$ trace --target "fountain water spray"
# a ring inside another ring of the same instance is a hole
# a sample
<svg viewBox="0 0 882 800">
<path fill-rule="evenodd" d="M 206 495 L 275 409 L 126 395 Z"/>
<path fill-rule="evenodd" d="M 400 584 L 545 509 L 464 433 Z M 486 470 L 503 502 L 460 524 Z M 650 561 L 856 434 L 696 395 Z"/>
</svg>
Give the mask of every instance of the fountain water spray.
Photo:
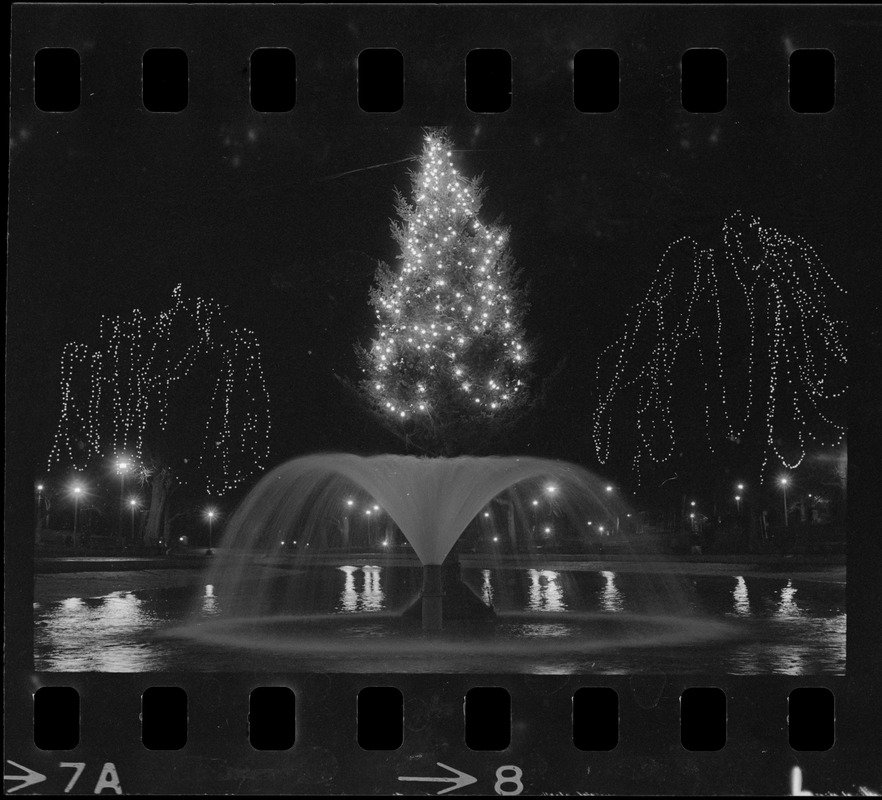
<svg viewBox="0 0 882 800">
<path fill-rule="evenodd" d="M 583 519 L 585 510 L 605 510 L 610 517 L 621 513 L 620 501 L 605 490 L 606 484 L 587 470 L 570 463 L 529 457 L 486 457 L 424 458 L 390 455 L 363 457 L 351 454 L 316 454 L 290 460 L 268 473 L 243 501 L 227 527 L 222 544 L 222 555 L 211 568 L 210 583 L 239 587 L 247 571 L 253 567 L 245 557 L 268 552 L 281 536 L 308 541 L 312 535 L 325 535 L 349 492 L 355 487 L 371 495 L 400 529 L 423 565 L 424 577 L 420 601 L 423 630 L 434 631 L 443 627 L 446 586 L 442 566 L 469 523 L 499 494 L 534 481 L 555 482 L 555 501 L 560 512 L 574 519 Z M 509 502 L 516 503 L 521 519 L 528 519 L 527 501 L 511 490 Z"/>
</svg>

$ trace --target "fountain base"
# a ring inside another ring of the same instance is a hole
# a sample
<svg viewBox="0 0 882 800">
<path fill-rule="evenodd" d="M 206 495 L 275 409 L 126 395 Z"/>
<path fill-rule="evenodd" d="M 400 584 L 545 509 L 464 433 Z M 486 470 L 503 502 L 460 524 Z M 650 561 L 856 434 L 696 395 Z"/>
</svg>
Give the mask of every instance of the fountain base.
<svg viewBox="0 0 882 800">
<path fill-rule="evenodd" d="M 402 616 L 406 619 L 421 619 L 423 630 L 428 632 L 441 630 L 445 620 L 490 620 L 495 618 L 495 612 L 461 580 L 459 560 L 455 559 L 442 565 L 424 565 L 424 576 L 422 592 L 419 598 L 403 612 Z"/>
</svg>

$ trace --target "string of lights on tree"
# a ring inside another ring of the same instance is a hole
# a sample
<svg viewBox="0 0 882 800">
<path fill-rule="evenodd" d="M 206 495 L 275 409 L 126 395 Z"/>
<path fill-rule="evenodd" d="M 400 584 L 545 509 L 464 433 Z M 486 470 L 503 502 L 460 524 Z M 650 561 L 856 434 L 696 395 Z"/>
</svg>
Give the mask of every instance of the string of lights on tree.
<svg viewBox="0 0 882 800">
<path fill-rule="evenodd" d="M 102 317 L 97 347 L 72 341 L 63 348 L 60 373 L 61 413 L 48 464 L 49 470 L 67 465 L 81 471 L 96 460 L 124 458 L 134 466 L 144 466 L 149 456 L 150 440 L 157 432 L 168 433 L 175 423 L 182 404 L 197 404 L 208 398 L 199 454 L 195 454 L 194 472 L 202 477 L 207 493 L 221 496 L 264 467 L 269 451 L 270 416 L 268 398 L 258 342 L 252 330 L 231 328 L 225 319 L 222 307 L 210 298 L 184 298 L 180 284 L 173 291 L 172 307 L 151 318 L 136 309 L 128 316 Z"/>
<path fill-rule="evenodd" d="M 823 265 L 817 253 L 803 238 L 789 236 L 737 211 L 724 222 L 721 249 L 703 249 L 689 236 L 677 240 L 667 247 L 649 291 L 631 312 L 625 332 L 603 352 L 598 362 L 599 402 L 594 416 L 593 433 L 597 457 L 605 464 L 626 426 L 637 430 L 632 466 L 638 476 L 646 465 L 666 463 L 682 445 L 679 411 L 687 394 L 703 394 L 703 434 L 712 453 L 725 439 L 737 443 L 754 434 L 761 442 L 761 475 L 774 463 L 795 470 L 811 448 L 836 447 L 843 439 L 847 428 L 838 420 L 845 389 L 846 326 L 831 309 L 845 292 Z"/>
<path fill-rule="evenodd" d="M 370 300 L 378 317 L 378 337 L 363 356 L 363 368 L 368 376 L 362 386 L 376 407 L 391 418 L 419 423 L 450 415 L 461 419 L 500 415 L 525 401 L 527 390 L 525 369 L 531 356 L 523 341 L 522 318 L 512 261 L 507 248 L 508 231 L 501 227 L 483 224 L 479 217 L 483 194 L 478 184 L 461 176 L 452 162 L 452 143 L 444 132 L 427 133 L 418 168 L 413 175 L 413 205 L 398 197 L 399 222 L 393 223 L 393 235 L 401 250 L 394 269 L 381 264 Z"/>
</svg>

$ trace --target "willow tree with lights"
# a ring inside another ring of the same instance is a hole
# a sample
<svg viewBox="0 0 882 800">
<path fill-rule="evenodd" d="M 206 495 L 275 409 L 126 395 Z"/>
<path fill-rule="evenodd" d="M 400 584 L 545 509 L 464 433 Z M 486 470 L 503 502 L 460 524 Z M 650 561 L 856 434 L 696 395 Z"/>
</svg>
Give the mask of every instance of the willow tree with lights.
<svg viewBox="0 0 882 800">
<path fill-rule="evenodd" d="M 801 237 L 787 235 L 750 215 L 736 212 L 723 221 L 721 245 L 705 248 L 689 236 L 669 244 L 660 262 L 656 277 L 642 300 L 634 307 L 623 334 L 605 350 L 598 362 L 599 401 L 594 416 L 594 438 L 598 460 L 604 463 L 616 456 L 629 458 L 636 478 L 692 474 L 694 482 L 710 483 L 718 475 L 730 489 L 726 470 L 737 466 L 741 476 L 766 481 L 774 470 L 796 471 L 804 461 L 839 451 L 844 445 L 846 432 L 844 401 L 847 375 L 846 323 L 842 310 L 845 294 L 811 245 Z"/>
<path fill-rule="evenodd" d="M 446 456 L 484 451 L 493 446 L 531 404 L 529 381 L 530 349 L 524 341 L 523 319 L 526 307 L 508 244 L 508 230 L 500 225 L 483 223 L 479 216 L 484 194 L 479 181 L 467 179 L 454 167 L 452 142 L 444 131 L 427 132 L 418 167 L 412 174 L 412 199 L 397 195 L 397 220 L 392 221 L 392 233 L 399 250 L 395 265 L 379 264 L 370 298 L 378 319 L 377 335 L 368 348 L 357 348 L 363 372 L 362 393 L 387 426 L 420 453 Z"/>
<path fill-rule="evenodd" d="M 93 343 L 71 342 L 64 346 L 61 359 L 61 411 L 48 466 L 50 473 L 65 469 L 94 477 L 114 473 L 109 483 L 136 491 L 139 484 L 151 492 L 144 537 L 150 542 L 168 541 L 171 497 L 180 485 L 200 494 L 221 498 L 264 467 L 269 451 L 269 408 L 259 345 L 252 331 L 231 326 L 221 305 L 209 298 L 185 297 L 179 284 L 174 290 L 171 306 L 152 317 L 135 308 L 129 315 L 102 318 L 98 336 Z"/>
</svg>

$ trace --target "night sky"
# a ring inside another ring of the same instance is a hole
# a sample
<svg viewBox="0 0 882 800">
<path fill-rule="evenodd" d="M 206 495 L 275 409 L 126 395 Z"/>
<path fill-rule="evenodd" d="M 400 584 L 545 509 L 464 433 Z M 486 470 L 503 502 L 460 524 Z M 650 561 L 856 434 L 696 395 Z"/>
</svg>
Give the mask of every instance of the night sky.
<svg viewBox="0 0 882 800">
<path fill-rule="evenodd" d="M 175 284 L 225 304 L 234 323 L 254 329 L 263 348 L 275 432 L 271 463 L 316 449 L 375 450 L 389 441 L 354 412 L 334 375 L 358 379 L 352 345 L 374 335 L 374 318 L 367 301 L 377 260 L 393 261 L 397 250 L 389 232 L 396 188 L 409 193 L 408 162 L 421 148 L 421 125 L 447 125 L 457 148 L 454 161 L 466 176 L 483 175 L 487 193 L 482 218 L 510 225 L 512 252 L 530 287 L 526 338 L 540 341 L 535 368 L 540 381 L 566 357 L 564 377 L 541 419 L 515 438 L 524 451 L 596 464 L 590 434 L 596 356 L 621 332 L 625 314 L 646 291 L 666 244 L 684 234 L 716 247 L 723 220 L 738 208 L 812 244 L 833 274 L 850 289 L 860 286 L 878 242 L 877 182 L 863 160 L 879 137 L 852 106 L 873 92 L 858 43 L 874 33 L 864 9 L 854 9 L 849 22 L 823 9 L 652 10 L 644 8 L 508 9 L 503 23 L 495 9 L 233 8 L 18 7 L 13 20 L 13 112 L 10 139 L 8 432 L 22 474 L 39 475 L 48 455 L 59 409 L 59 358 L 65 341 L 95 341 L 101 314 L 128 314 L 135 306 L 152 315 L 169 305 Z M 787 107 L 787 67 L 791 47 L 839 47 L 837 109 L 828 115 L 798 116 Z M 140 52 L 152 46 L 181 46 L 190 58 L 190 106 L 180 114 L 150 114 L 139 103 Z M 356 107 L 355 58 L 367 46 L 398 46 L 405 55 L 405 110 L 395 115 L 368 115 Z M 721 114 L 688 114 L 678 105 L 679 57 L 693 46 L 718 46 L 729 52 L 729 104 Z M 83 61 L 82 105 L 72 114 L 46 114 L 34 108 L 31 75 L 33 52 L 45 45 L 76 47 Z M 474 114 L 463 105 L 463 58 L 476 46 L 507 48 L 514 58 L 514 103 L 507 114 Z M 614 47 L 621 58 L 621 106 L 615 114 L 583 115 L 571 106 L 571 55 L 585 47 Z M 298 103 L 290 114 L 259 114 L 248 105 L 248 55 L 257 46 L 289 46 L 297 55 Z"/>
</svg>

